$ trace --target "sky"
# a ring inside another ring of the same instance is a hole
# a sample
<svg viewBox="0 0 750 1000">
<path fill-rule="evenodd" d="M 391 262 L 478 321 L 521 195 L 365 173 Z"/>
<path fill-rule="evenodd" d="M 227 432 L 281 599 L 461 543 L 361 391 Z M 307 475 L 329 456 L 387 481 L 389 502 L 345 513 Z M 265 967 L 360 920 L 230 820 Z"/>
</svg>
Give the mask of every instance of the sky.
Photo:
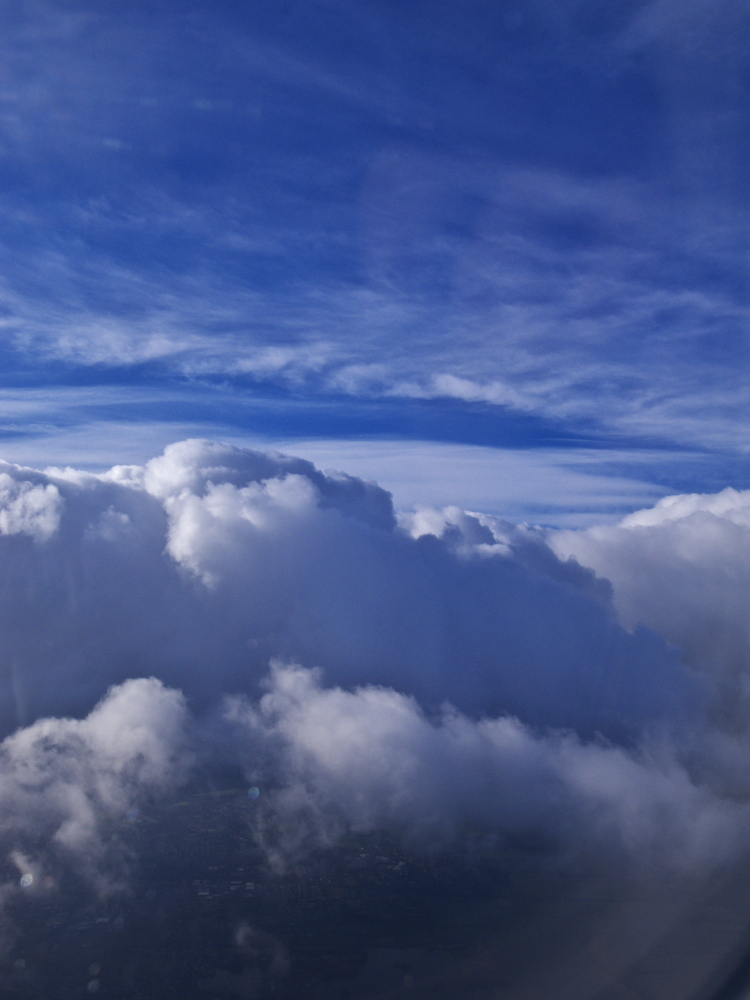
<svg viewBox="0 0 750 1000">
<path fill-rule="evenodd" d="M 399 506 L 448 502 L 560 526 L 607 521 L 669 493 L 750 486 L 746 433 L 750 409 L 746 384 L 748 287 L 747 10 L 740 2 L 585 0 L 400 4 L 385 2 L 135 2 L 127 4 L 23 0 L 0 11 L 0 312 L 0 455 L 25 465 L 69 464 L 102 470 L 117 462 L 144 462 L 173 440 L 199 436 L 296 452 L 377 479 L 393 491 Z"/>
<path fill-rule="evenodd" d="M 342 858 L 349 836 L 388 837 L 410 856 L 514 863 L 521 899 L 543 869 L 570 879 L 570 933 L 591 943 L 575 899 L 606 899 L 612 928 L 599 967 L 583 960 L 567 979 L 570 1000 L 631 993 L 622 971 L 657 947 L 691 900 L 750 884 L 750 629 L 750 483 L 748 359 L 748 6 L 732 0 L 446 0 L 93 2 L 21 0 L 0 10 L 0 991 L 13 989 L 25 924 L 74 883 L 92 906 L 131 893 L 148 827 L 138 816 L 228 772 L 252 792 L 245 827 L 269 873 L 286 873 L 312 855 Z M 723 958 L 748 927 L 746 902 L 733 899 Z M 225 952 L 241 963 L 248 931 L 226 925 Z M 548 984 L 506 993 L 503 1000 L 550 996 Z"/>
</svg>

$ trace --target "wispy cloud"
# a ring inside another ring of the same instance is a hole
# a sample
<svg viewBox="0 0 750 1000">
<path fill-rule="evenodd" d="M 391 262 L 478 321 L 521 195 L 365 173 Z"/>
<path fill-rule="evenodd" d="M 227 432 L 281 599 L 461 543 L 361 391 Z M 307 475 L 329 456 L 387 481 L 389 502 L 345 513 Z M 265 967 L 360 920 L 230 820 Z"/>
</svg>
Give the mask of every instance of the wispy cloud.
<svg viewBox="0 0 750 1000">
<path fill-rule="evenodd" d="M 166 376 L 241 375 L 302 386 L 311 393 L 330 390 L 371 397 L 459 398 L 564 420 L 589 420 L 605 430 L 711 446 L 741 443 L 749 401 L 740 365 L 748 307 L 732 276 L 733 228 L 717 224 L 696 245 L 678 247 L 655 191 L 608 184 L 597 190 L 555 173 L 508 176 L 484 195 L 492 199 L 470 237 L 444 239 L 446 285 L 441 289 L 439 308 L 431 299 L 437 284 L 411 290 L 398 274 L 384 283 L 374 271 L 363 284 L 343 284 L 303 270 L 285 289 L 243 288 L 218 271 L 190 268 L 185 274 L 151 275 L 149 266 L 101 261 L 85 246 L 72 254 L 61 247 L 39 260 L 8 263 L 2 296 L 7 337 L 21 358 L 78 366 L 121 367 L 155 363 Z M 199 213 L 181 225 L 190 241 L 200 240 L 206 221 Z M 597 234 L 591 246 L 581 246 L 580 227 Z M 273 252 L 280 258 L 288 243 L 277 235 Z M 262 250 L 242 250 L 249 263 Z M 433 267 L 418 247 L 415 259 Z M 555 233 L 567 225 L 572 236 Z M 45 280 L 51 291 L 38 293 Z"/>
<path fill-rule="evenodd" d="M 590 428 L 600 433 L 712 448 L 743 448 L 750 412 L 745 378 L 747 209 L 738 154 L 726 165 L 739 107 L 732 88 L 741 69 L 735 34 L 706 5 L 692 4 L 672 34 L 673 6 L 656 2 L 599 20 L 578 5 L 526 4 L 519 23 L 494 14 L 490 24 L 505 59 L 492 58 L 480 44 L 473 19 L 450 29 L 439 19 L 415 33 L 412 13 L 396 24 L 379 8 L 339 8 L 341 38 L 369 37 L 372 55 L 354 62 L 299 10 L 280 20 L 268 14 L 251 29 L 241 15 L 202 15 L 180 21 L 26 3 L 21 19 L 8 24 L 0 138 L 17 183 L 2 199 L 0 302 L 9 382 L 17 371 L 65 381 L 78 372 L 117 372 L 123 385 L 145 367 L 164 383 L 206 379 L 275 385 L 317 399 L 333 392 L 370 400 L 401 398 L 456 400 Z M 465 121 L 456 118 L 453 94 L 484 96 Z M 711 78 L 702 99 L 689 84 L 695 59 Z M 552 118 L 549 87 L 539 66 L 562 82 Z M 487 76 L 483 87 L 467 72 L 467 52 Z M 730 2 L 721 8 L 735 29 L 743 13 Z M 61 171 L 73 178 L 52 198 L 53 178 Z M 566 44 L 549 48 L 550 17 Z M 94 57 L 90 35 L 107 57 Z M 210 54 L 223 53 L 221 72 Z"/>
</svg>

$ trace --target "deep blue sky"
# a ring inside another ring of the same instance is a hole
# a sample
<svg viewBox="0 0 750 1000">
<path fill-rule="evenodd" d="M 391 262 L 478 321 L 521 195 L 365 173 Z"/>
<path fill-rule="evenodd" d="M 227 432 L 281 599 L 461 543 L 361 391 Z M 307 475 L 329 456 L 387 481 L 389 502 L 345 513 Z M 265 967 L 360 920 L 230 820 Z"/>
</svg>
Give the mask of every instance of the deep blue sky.
<svg viewBox="0 0 750 1000">
<path fill-rule="evenodd" d="M 497 463 L 522 461 L 547 470 L 586 466 L 586 481 L 609 479 L 604 498 L 569 479 L 565 497 L 551 484 L 510 504 L 514 515 L 624 510 L 668 490 L 750 486 L 748 355 L 750 8 L 738 0 L 556 0 L 407 2 L 257 0 L 130 3 L 19 0 L 0 9 L 0 379 L 0 454 L 17 461 L 98 464 L 138 460 L 186 433 L 286 446 L 352 462 L 352 440 L 361 441 L 356 471 L 383 479 L 402 501 L 481 502 L 503 512 L 502 475 L 467 484 Z M 396 467 L 384 458 L 384 442 L 423 462 L 422 478 L 400 494 Z M 446 483 L 457 454 L 483 458 L 456 476 L 455 497 Z"/>
</svg>

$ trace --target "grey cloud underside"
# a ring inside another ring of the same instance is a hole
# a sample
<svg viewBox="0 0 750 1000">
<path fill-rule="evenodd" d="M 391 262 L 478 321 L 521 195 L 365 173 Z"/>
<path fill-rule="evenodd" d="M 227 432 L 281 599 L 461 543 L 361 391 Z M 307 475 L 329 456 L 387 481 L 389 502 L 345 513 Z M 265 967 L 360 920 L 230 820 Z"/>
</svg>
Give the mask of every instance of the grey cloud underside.
<svg viewBox="0 0 750 1000">
<path fill-rule="evenodd" d="M 142 798 L 169 793 L 187 779 L 194 764 L 229 763 L 264 788 L 256 833 L 274 860 L 319 843 L 332 843 L 345 830 L 391 830 L 411 843 L 446 845 L 478 832 L 495 838 L 542 830 L 567 846 L 592 842 L 694 865 L 742 846 L 747 811 L 746 686 L 739 663 L 707 658 L 663 602 L 647 601 L 649 616 L 630 607 L 624 628 L 616 616 L 630 588 L 665 588 L 671 562 L 665 558 L 661 579 L 635 544 L 609 581 L 587 569 L 612 548 L 598 532 L 554 535 L 453 508 L 395 516 L 388 494 L 376 485 L 337 473 L 321 473 L 304 460 L 187 440 L 142 467 L 116 467 L 99 476 L 68 469 L 39 472 L 6 464 L 0 475 L 0 638 L 4 742 L 0 748 L 0 841 L 43 871 L 50 858 L 69 860 L 102 887 L 116 881 L 118 840 L 110 832 Z M 692 568 L 695 593 L 715 570 L 697 531 Z M 674 507 L 672 520 L 656 518 L 652 529 L 665 547 L 684 513 Z M 724 531 L 748 534 L 746 522 L 722 508 L 712 515 Z M 737 710 L 729 723 L 721 705 L 730 693 Z M 581 562 L 555 553 L 579 544 Z M 627 523 L 616 531 L 625 548 L 633 530 Z M 736 510 L 748 501 L 736 493 Z"/>
</svg>

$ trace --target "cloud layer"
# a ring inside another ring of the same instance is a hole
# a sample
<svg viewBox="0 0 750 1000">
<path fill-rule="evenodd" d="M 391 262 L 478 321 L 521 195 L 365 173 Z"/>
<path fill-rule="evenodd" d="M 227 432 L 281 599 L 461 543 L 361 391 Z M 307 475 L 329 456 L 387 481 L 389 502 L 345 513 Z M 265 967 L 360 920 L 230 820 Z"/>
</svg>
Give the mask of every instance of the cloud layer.
<svg viewBox="0 0 750 1000">
<path fill-rule="evenodd" d="M 276 862 L 317 843 L 333 843 L 345 830 L 389 830 L 410 844 L 433 848 L 468 841 L 503 844 L 541 835 L 566 852 L 588 845 L 682 866 L 714 862 L 743 847 L 748 805 L 746 626 L 741 599 L 750 526 L 748 494 L 671 498 L 613 528 L 551 533 L 452 508 L 395 515 L 389 495 L 376 485 L 338 473 L 322 473 L 305 461 L 192 439 L 172 446 L 144 466 L 115 467 L 100 476 L 69 469 L 37 471 L 5 464 L 0 482 L 0 640 L 4 670 L 0 704 L 5 740 L 0 749 L 1 842 L 30 871 L 64 859 L 102 886 L 117 881 L 113 850 L 128 839 L 110 833 L 144 797 L 179 787 L 194 765 L 242 767 L 248 782 L 263 788 L 255 833 Z"/>
<path fill-rule="evenodd" d="M 174 445 L 143 467 L 116 467 L 101 477 L 63 469 L 43 474 L 7 467 L 6 511 L 0 526 L 6 551 L 1 580 L 4 658 L 15 666 L 18 685 L 5 687 L 2 707 L 6 726 L 50 712 L 87 710 L 110 684 L 152 673 L 210 704 L 226 693 L 255 691 L 273 656 L 323 668 L 328 683 L 388 685 L 434 708 L 446 701 L 469 713 L 512 713 L 531 723 L 620 735 L 652 718 L 676 714 L 698 696 L 695 679 L 663 641 L 645 629 L 630 634 L 614 620 L 605 585 L 575 563 L 558 560 L 540 534 L 454 511 L 430 516 L 426 511 L 398 525 L 387 493 L 376 486 L 338 473 L 322 474 L 306 461 L 195 441 Z"/>
</svg>

